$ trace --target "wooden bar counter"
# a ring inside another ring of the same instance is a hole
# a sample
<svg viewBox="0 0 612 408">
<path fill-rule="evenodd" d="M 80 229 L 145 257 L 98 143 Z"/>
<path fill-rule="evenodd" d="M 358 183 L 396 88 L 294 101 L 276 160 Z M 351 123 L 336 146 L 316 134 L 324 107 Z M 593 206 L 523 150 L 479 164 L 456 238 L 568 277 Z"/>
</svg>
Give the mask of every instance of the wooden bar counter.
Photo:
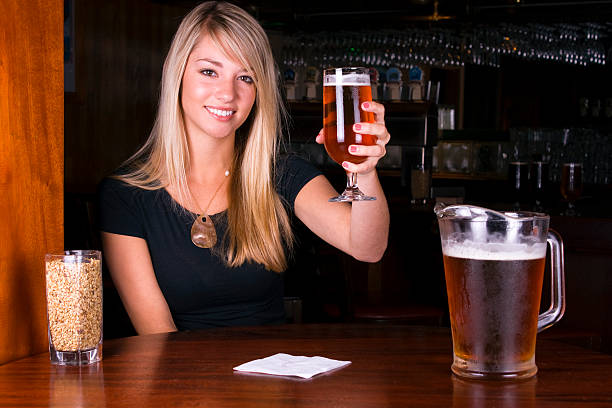
<svg viewBox="0 0 612 408">
<path fill-rule="evenodd" d="M 104 342 L 104 360 L 95 366 L 65 367 L 50 365 L 48 353 L 32 356 L 0 366 L 0 407 L 267 407 L 585 407 L 612 407 L 612 356 L 551 340 L 539 339 L 536 356 L 539 371 L 536 377 L 522 382 L 484 382 L 464 381 L 451 374 L 452 349 L 450 331 L 444 328 L 376 324 L 364 325 L 341 324 L 319 325 L 293 325 L 266 327 L 221 329 L 123 338 Z M 349 366 L 308 380 L 293 378 L 237 373 L 232 368 L 242 363 L 279 352 L 311 356 L 317 355 L 353 362 Z"/>
</svg>

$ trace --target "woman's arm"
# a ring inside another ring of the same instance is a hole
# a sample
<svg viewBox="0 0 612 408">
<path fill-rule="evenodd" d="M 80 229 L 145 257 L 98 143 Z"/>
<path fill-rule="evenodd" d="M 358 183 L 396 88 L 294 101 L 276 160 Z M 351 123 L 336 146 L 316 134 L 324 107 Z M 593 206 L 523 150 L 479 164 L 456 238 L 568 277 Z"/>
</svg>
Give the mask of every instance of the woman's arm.
<svg viewBox="0 0 612 408">
<path fill-rule="evenodd" d="M 144 239 L 130 236 L 102 232 L 102 240 L 105 257 L 111 276 L 133 325 L 139 335 L 146 334 L 176 331 L 176 327 L 173 321 L 169 308 L 156 280 L 148 248 Z"/>
<path fill-rule="evenodd" d="M 378 178 L 375 167 L 379 159 L 386 154 L 385 146 L 391 138 L 384 123 L 384 106 L 374 102 L 367 102 L 361 108 L 375 114 L 375 123 L 360 123 L 360 133 L 377 135 L 377 144 L 372 146 L 352 145 L 351 154 L 368 157 L 362 164 L 344 162 L 343 166 L 347 171 L 358 173 L 359 188 L 367 195 L 376 197 L 376 200 L 349 203 L 329 203 L 328 199 L 338 194 L 323 175 L 316 177 L 306 184 L 298 194 L 295 201 L 295 212 L 299 219 L 313 232 L 332 245 L 360 260 L 368 262 L 375 262 L 381 259 L 387 246 L 389 226 L 389 212 L 387 202 Z M 324 137 L 320 133 L 317 137 L 317 142 L 322 143 Z"/>
</svg>

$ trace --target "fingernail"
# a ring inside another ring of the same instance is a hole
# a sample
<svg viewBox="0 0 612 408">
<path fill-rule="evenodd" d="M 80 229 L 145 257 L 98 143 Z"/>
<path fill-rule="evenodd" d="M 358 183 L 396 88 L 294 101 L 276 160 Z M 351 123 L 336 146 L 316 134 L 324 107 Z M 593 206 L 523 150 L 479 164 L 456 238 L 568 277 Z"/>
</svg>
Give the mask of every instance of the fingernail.
<svg viewBox="0 0 612 408">
<path fill-rule="evenodd" d="M 342 165 L 343 168 L 348 169 L 349 166 L 347 162 L 343 162 Z"/>
<path fill-rule="evenodd" d="M 357 147 L 355 146 L 350 146 L 349 148 L 349 152 L 353 153 L 357 152 Z"/>
<path fill-rule="evenodd" d="M 359 124 L 355 124 L 354 126 L 355 130 L 359 131 L 360 129 L 361 131 L 361 125 Z"/>
<path fill-rule="evenodd" d="M 370 106 L 371 105 L 367 102 L 364 102 L 362 105 L 364 109 L 368 109 Z"/>
</svg>

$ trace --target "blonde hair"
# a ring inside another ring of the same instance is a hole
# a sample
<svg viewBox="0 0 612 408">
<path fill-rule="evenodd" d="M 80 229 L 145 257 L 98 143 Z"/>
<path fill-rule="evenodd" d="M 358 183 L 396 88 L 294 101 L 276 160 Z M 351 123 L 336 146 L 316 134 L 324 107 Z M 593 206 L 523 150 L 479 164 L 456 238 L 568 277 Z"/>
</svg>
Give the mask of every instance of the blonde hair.
<svg viewBox="0 0 612 408">
<path fill-rule="evenodd" d="M 236 133 L 234 161 L 230 186 L 230 199 L 227 213 L 228 225 L 224 253 L 224 258 L 228 266 L 234 267 L 250 261 L 262 264 L 269 270 L 280 272 L 287 268 L 285 250 L 293 247 L 293 237 L 289 218 L 275 187 L 275 166 L 280 140 L 284 110 L 278 89 L 277 72 L 268 38 L 263 29 L 252 16 L 237 6 L 228 3 L 214 1 L 202 3 L 185 16 L 174 37 L 163 67 L 160 100 L 156 119 L 148 140 L 124 165 L 128 172 L 118 177 L 131 185 L 150 190 L 173 186 L 178 201 L 182 203 L 193 202 L 188 186 L 186 170 L 190 164 L 190 157 L 180 101 L 181 83 L 189 55 L 201 36 L 207 35 L 221 49 L 253 73 L 256 92 L 254 107 L 247 120 Z"/>
</svg>

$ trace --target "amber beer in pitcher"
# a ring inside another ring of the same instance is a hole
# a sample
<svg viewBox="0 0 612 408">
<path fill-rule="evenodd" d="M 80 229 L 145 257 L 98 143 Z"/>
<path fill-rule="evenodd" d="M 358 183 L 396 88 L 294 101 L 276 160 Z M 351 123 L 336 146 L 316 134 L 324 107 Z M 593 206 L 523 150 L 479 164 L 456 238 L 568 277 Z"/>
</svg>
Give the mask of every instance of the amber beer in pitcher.
<svg viewBox="0 0 612 408">
<path fill-rule="evenodd" d="M 436 207 L 440 229 L 452 335 L 454 359 L 451 370 L 460 377 L 487 379 L 516 379 L 532 377 L 538 371 L 535 362 L 536 333 L 559 321 L 564 311 L 564 284 L 562 254 L 562 242 L 556 233 L 548 230 L 549 217 L 539 213 L 503 213 L 468 205 L 445 206 L 441 205 Z M 551 268 L 553 287 L 552 305 L 547 312 L 539 315 L 540 301 L 546 260 L 547 242 L 551 247 Z"/>
<path fill-rule="evenodd" d="M 506 371 L 506 365 L 513 370 L 522 366 L 531 366 L 534 354 L 546 251 L 546 245 L 542 243 L 534 253 L 519 250 L 511 252 L 492 252 L 484 245 L 480 248 L 467 248 L 448 246 L 443 255 L 450 316 L 453 329 L 454 346 L 457 362 L 477 362 L 492 369 Z M 466 296 L 463 292 L 464 287 L 470 288 L 470 294 Z"/>
<path fill-rule="evenodd" d="M 353 132 L 353 125 L 357 123 L 374 123 L 374 113 L 363 111 L 361 103 L 372 100 L 369 71 L 365 68 L 358 67 L 328 68 L 324 71 L 323 82 L 323 128 L 325 149 L 331 158 L 340 165 L 345 161 L 358 164 L 366 160 L 366 156 L 358 156 L 350 154 L 348 150 L 350 145 L 375 145 L 378 138 L 374 135 Z M 377 199 L 361 192 L 357 185 L 357 177 L 356 173 L 347 172 L 347 186 L 341 195 L 328 199 L 332 202 L 370 201 Z"/>
</svg>

